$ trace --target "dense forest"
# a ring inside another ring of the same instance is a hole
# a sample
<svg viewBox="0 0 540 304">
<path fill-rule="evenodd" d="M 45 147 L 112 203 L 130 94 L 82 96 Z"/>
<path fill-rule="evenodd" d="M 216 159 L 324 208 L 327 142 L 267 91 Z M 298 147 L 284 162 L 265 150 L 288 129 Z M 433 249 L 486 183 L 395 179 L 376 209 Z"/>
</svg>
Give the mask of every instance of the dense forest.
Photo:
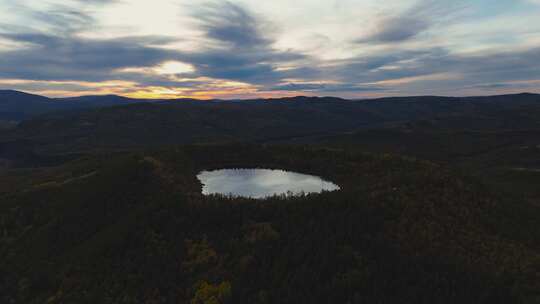
<svg viewBox="0 0 540 304">
<path fill-rule="evenodd" d="M 56 167 L 19 171 L 0 179 L 1 198 L 0 213 L 0 297 L 3 303 L 385 303 L 535 303 L 539 298 L 540 247 L 538 241 L 538 209 L 502 199 L 477 180 L 436 163 L 384 154 L 376 155 L 349 150 L 298 146 L 238 145 L 193 145 L 155 151 L 100 153 L 83 157 Z M 200 183 L 195 176 L 202 169 L 237 167 L 281 168 L 321 176 L 340 184 L 342 191 L 294 197 L 278 196 L 262 200 L 216 196 L 202 197 Z"/>
<path fill-rule="evenodd" d="M 137 100 L 114 96 L 89 96 L 65 99 L 53 99 L 11 91 L 0 91 L 0 303 L 187 303 L 191 304 L 264 303 L 536 303 L 540 300 L 540 141 L 540 96 L 531 94 L 468 98 L 416 97 L 357 101 L 328 98 L 302 97 L 252 101 Z M 204 169 L 247 168 L 283 169 L 322 177 L 341 186 L 341 191 L 295 196 L 275 196 L 261 200 L 217 195 L 203 196 L 197 174 Z"/>
</svg>

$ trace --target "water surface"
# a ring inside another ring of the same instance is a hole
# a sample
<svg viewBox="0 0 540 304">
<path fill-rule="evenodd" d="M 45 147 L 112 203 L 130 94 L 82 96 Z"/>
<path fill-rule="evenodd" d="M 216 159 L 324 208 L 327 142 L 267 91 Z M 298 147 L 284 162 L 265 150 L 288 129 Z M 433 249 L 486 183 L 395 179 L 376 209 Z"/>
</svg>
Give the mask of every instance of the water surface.
<svg viewBox="0 0 540 304">
<path fill-rule="evenodd" d="M 280 170 L 260 169 L 222 169 L 224 170 L 204 171 L 197 176 L 203 185 L 203 195 L 218 194 L 254 198 L 263 198 L 280 194 L 295 195 L 313 193 L 320 193 L 324 191 L 335 191 L 341 188 L 335 184 L 324 180 L 316 176 Z"/>
</svg>

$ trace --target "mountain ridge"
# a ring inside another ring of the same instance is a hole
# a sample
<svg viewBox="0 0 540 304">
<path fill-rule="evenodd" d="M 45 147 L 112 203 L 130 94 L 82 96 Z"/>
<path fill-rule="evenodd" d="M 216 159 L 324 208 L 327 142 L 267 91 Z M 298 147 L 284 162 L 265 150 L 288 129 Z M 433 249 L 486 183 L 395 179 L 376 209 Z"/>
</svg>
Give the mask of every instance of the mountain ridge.
<svg viewBox="0 0 540 304">
<path fill-rule="evenodd" d="M 257 100 L 250 102 L 208 102 L 190 101 L 180 102 L 168 101 L 113 103 L 113 107 L 106 103 L 97 104 L 92 108 L 72 108 L 68 111 L 51 112 L 21 120 L 16 127 L 0 134 L 0 142 L 11 142 L 22 139 L 44 144 L 43 149 L 58 152 L 84 151 L 105 148 L 128 148 L 183 144 L 226 142 L 271 142 L 287 140 L 296 140 L 307 137 L 350 134 L 361 130 L 396 127 L 404 131 L 412 128 L 417 130 L 494 131 L 540 130 L 540 95 L 507 95 L 505 96 L 469 98 L 414 97 L 385 99 L 372 101 L 351 101 L 329 98 L 318 98 L 282 99 L 275 101 Z"/>
<path fill-rule="evenodd" d="M 139 99 L 126 97 L 118 95 L 90 95 L 74 97 L 53 98 L 12 90 L 0 90 L 0 121 L 8 121 L 21 122 L 45 114 L 67 111 L 78 111 L 90 109 L 141 103 L 166 104 L 185 103 L 201 105 L 208 104 L 243 104 L 266 104 L 270 103 L 277 104 L 289 104 L 293 102 L 297 104 L 312 103 L 334 103 L 347 104 L 351 103 L 370 104 L 376 103 L 385 104 L 400 104 L 404 102 L 425 103 L 464 102 L 479 102 L 492 101 L 505 103 L 511 101 L 522 104 L 540 104 L 540 94 L 525 93 L 504 95 L 465 97 L 423 96 L 399 97 L 387 97 L 372 99 L 345 99 L 331 96 L 319 97 L 301 96 L 263 99 L 247 99 L 225 100 L 218 99 L 204 100 L 186 98 L 172 99 Z"/>
<path fill-rule="evenodd" d="M 115 94 L 93 95 L 84 95 L 69 97 L 49 97 L 42 95 L 17 90 L 5 89 L 0 89 L 0 102 L 2 102 L 2 98 L 5 98 L 7 94 L 15 94 L 27 96 L 31 96 L 44 99 L 51 101 L 72 101 L 111 98 L 121 100 L 144 101 L 148 102 L 157 101 L 179 101 L 188 100 L 205 102 L 210 101 L 258 101 L 262 100 L 271 101 L 296 100 L 330 100 L 355 101 L 373 101 L 399 99 L 429 99 L 433 98 L 462 100 L 467 99 L 496 98 L 511 97 L 515 97 L 519 96 L 524 97 L 540 97 L 540 93 L 535 93 L 527 92 L 504 94 L 486 95 L 456 96 L 432 95 L 391 96 L 372 98 L 362 98 L 358 99 L 352 98 L 344 98 L 333 96 L 315 96 L 299 95 L 287 97 L 271 98 L 255 98 L 233 99 L 208 99 L 186 98 L 134 98 Z"/>
</svg>

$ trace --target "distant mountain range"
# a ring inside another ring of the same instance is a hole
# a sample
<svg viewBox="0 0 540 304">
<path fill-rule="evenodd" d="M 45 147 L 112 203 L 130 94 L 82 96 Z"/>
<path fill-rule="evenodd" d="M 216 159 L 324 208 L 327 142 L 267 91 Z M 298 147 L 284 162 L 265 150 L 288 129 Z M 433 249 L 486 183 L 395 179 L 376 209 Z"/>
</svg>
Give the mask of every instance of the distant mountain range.
<svg viewBox="0 0 540 304">
<path fill-rule="evenodd" d="M 364 130 L 385 129 L 399 130 L 398 134 L 410 130 L 455 132 L 468 131 L 491 132 L 510 132 L 532 131 L 535 135 L 540 128 L 540 95 L 528 94 L 458 98 L 429 96 L 388 98 L 369 100 L 347 100 L 330 97 L 296 97 L 292 98 L 210 102 L 185 99 L 179 100 L 148 100 L 132 99 L 116 96 L 90 96 L 54 99 L 12 91 L 0 91 L 0 120 L 16 121 L 8 128 L 0 129 L 0 155 L 23 155 L 22 150 L 41 151 L 52 153 L 65 153 L 95 150 L 146 148 L 167 145 L 205 143 L 262 143 L 319 142 L 322 138 L 335 137 L 358 140 L 358 136 L 348 136 Z"/>
<path fill-rule="evenodd" d="M 160 104 L 178 102 L 191 105 L 201 103 L 202 101 L 191 99 L 136 99 L 113 95 L 102 95 L 61 98 L 52 98 L 11 90 L 0 90 L 0 121 L 13 121 L 17 122 L 29 119 L 44 114 L 56 112 L 74 111 L 125 105 L 139 103 L 156 103 Z M 378 101 L 377 109 L 385 108 L 389 112 L 401 112 L 403 105 L 396 107 L 395 103 L 412 102 L 423 105 L 428 102 L 432 108 L 443 106 L 447 103 L 459 102 L 480 103 L 488 102 L 498 105 L 502 103 L 512 102 L 512 106 L 527 105 L 540 102 L 540 95 L 524 93 L 522 94 L 493 96 L 483 97 L 446 97 L 430 96 L 408 97 L 397 97 L 366 100 L 357 100 L 357 102 L 362 101 L 364 106 L 367 101 Z M 329 103 L 353 101 L 332 97 L 311 97 L 299 96 L 290 98 L 270 99 L 261 99 L 241 100 L 253 104 L 264 102 L 282 103 L 295 102 L 295 106 L 300 106 L 306 102 Z M 238 100 L 228 101 L 214 100 L 225 104 L 238 102 Z M 383 102 L 386 107 L 380 107 Z"/>
</svg>

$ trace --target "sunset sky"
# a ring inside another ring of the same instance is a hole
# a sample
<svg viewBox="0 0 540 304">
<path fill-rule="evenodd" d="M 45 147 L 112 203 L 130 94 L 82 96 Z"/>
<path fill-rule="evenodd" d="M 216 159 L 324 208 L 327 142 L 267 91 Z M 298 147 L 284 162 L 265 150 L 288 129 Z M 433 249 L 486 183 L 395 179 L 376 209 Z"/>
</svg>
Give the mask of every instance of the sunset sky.
<svg viewBox="0 0 540 304">
<path fill-rule="evenodd" d="M 20 90 L 50 96 L 69 96 L 95 94 L 113 94 L 145 98 L 170 98 L 185 97 L 226 99 L 301 95 L 336 96 L 352 98 L 405 95 L 487 95 L 521 92 L 540 92 L 540 0 L 309 0 L 247 0 L 225 1 L 171 0 L 0 0 L 0 88 Z"/>
</svg>

